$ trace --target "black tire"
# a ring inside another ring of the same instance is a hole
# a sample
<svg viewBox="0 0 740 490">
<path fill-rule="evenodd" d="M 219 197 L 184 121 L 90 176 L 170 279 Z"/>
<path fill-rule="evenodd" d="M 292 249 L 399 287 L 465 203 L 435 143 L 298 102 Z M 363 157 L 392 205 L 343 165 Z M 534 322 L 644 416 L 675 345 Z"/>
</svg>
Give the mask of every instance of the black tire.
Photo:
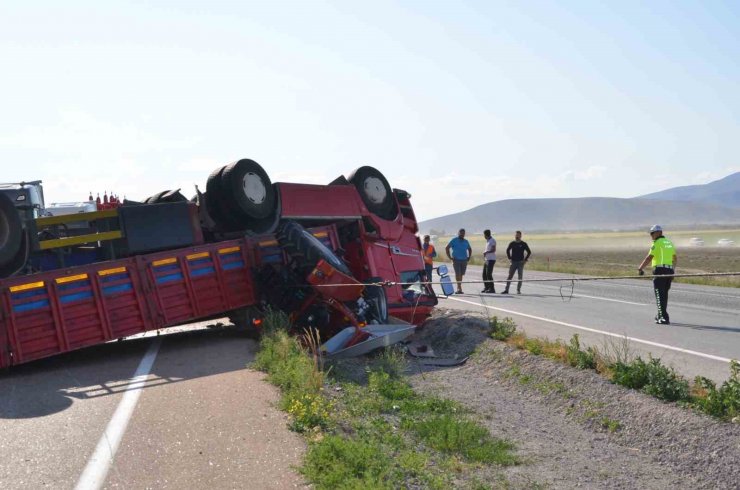
<svg viewBox="0 0 740 490">
<path fill-rule="evenodd" d="M 164 195 L 170 192 L 170 190 L 165 190 L 148 197 L 144 200 L 144 203 L 151 204 L 158 203 L 161 198 Z"/>
<path fill-rule="evenodd" d="M 188 202 L 188 198 L 187 198 L 180 192 L 180 188 L 175 190 L 169 191 L 162 195 L 157 202 L 161 203 Z"/>
<path fill-rule="evenodd" d="M 236 228 L 234 221 L 229 215 L 226 208 L 224 191 L 222 187 L 222 175 L 226 167 L 225 165 L 213 171 L 208 178 L 206 188 L 205 198 L 206 204 L 206 209 L 209 215 L 218 226 L 223 229 L 228 231 Z"/>
<path fill-rule="evenodd" d="M 394 220 L 398 213 L 396 202 L 391 188 L 387 180 L 379 170 L 369 166 L 362 166 L 353 171 L 349 176 L 348 179 L 356 188 L 368 210 L 374 214 L 386 220 Z"/>
<path fill-rule="evenodd" d="M 238 332 L 242 332 L 251 337 L 259 337 L 261 330 L 254 322 L 256 320 L 261 320 L 264 315 L 257 307 L 252 306 L 230 311 L 228 314 L 228 318 L 235 327 Z"/>
<path fill-rule="evenodd" d="M 388 309 L 387 294 L 384 287 L 380 286 L 366 286 L 364 294 L 364 298 L 373 308 L 373 317 L 381 324 L 388 324 Z M 381 278 L 371 278 L 367 281 L 371 283 L 381 281 Z"/>
<path fill-rule="evenodd" d="M 4 265 L 13 261 L 16 257 L 21 247 L 21 241 L 23 233 L 23 225 L 19 213 L 11 199 L 6 194 L 0 194 L 0 265 Z"/>
<path fill-rule="evenodd" d="M 24 270 L 28 261 L 30 253 L 30 247 L 28 234 L 28 230 L 21 230 L 21 237 L 19 249 L 13 258 L 8 262 L 0 264 L 0 278 L 4 278 L 13 276 Z"/>
<path fill-rule="evenodd" d="M 328 263 L 337 270 L 347 275 L 352 275 L 346 264 L 333 252 L 303 227 L 299 224 L 293 221 L 287 221 L 281 224 L 277 232 L 277 238 L 280 245 L 295 263 L 301 273 L 309 273 L 316 265 L 322 259 Z"/>
<path fill-rule="evenodd" d="M 274 212 L 276 201 L 276 192 L 266 172 L 257 162 L 247 159 L 242 159 L 226 167 L 222 175 L 222 189 L 233 214 L 240 215 L 247 220 L 260 220 L 268 217 Z"/>
</svg>

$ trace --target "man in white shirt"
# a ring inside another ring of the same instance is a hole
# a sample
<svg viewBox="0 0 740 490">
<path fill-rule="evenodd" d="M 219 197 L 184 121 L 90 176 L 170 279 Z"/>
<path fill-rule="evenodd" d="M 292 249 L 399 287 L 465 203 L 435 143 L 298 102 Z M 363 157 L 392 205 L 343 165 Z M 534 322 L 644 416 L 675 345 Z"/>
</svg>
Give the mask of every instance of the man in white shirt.
<svg viewBox="0 0 740 490">
<path fill-rule="evenodd" d="M 480 292 L 485 293 L 495 293 L 495 288 L 493 280 L 493 270 L 496 260 L 496 241 L 492 236 L 491 231 L 487 229 L 488 230 L 484 230 L 484 237 L 486 240 L 486 246 L 483 254 L 484 258 L 483 273 L 484 289 Z"/>
</svg>

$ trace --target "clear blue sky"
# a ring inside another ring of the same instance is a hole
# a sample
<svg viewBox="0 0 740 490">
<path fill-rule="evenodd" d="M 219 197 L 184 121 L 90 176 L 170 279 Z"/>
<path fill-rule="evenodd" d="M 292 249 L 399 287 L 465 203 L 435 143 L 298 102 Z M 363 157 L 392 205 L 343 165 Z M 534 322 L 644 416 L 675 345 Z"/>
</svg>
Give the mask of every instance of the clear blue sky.
<svg viewBox="0 0 740 490">
<path fill-rule="evenodd" d="M 48 201 L 76 200 L 107 189 L 137 199 L 166 188 L 183 187 L 188 196 L 218 166 L 245 156 L 260 161 L 274 180 L 324 183 L 365 163 L 382 169 L 393 185 L 411 191 L 420 218 L 430 218 L 504 198 L 603 196 L 629 197 L 677 185 L 704 183 L 740 169 L 740 2 L 615 1 L 611 2 L 446 1 L 391 2 L 311 1 L 34 2 L 3 2 L 0 17 L 0 181 L 44 179 Z"/>
</svg>

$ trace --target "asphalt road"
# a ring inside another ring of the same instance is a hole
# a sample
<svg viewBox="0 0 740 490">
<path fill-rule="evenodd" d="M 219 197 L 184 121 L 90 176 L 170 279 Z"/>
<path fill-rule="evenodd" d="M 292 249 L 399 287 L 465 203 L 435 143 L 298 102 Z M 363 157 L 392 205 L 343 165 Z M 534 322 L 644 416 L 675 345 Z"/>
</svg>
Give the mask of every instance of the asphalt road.
<svg viewBox="0 0 740 490">
<path fill-rule="evenodd" d="M 256 343 L 229 330 L 195 325 L 170 329 L 166 334 L 110 343 L 18 367 L 0 377 L 0 488 L 290 488 L 303 484 L 294 469 L 306 447 L 301 438 L 287 429 L 285 415 L 274 406 L 278 399 L 277 391 L 264 381 L 261 374 L 246 368 L 256 352 Z M 470 293 L 440 300 L 440 307 L 510 317 L 528 334 L 566 340 L 577 332 L 584 345 L 619 345 L 623 336 L 629 338 L 629 348 L 637 353 L 659 357 L 687 376 L 703 375 L 718 380 L 727 378 L 730 358 L 740 358 L 740 290 L 677 284 L 671 289 L 669 305 L 673 325 L 654 325 L 655 308 L 649 281 L 621 280 L 576 283 L 572 296 L 568 280 L 558 283 L 524 283 L 522 295 L 484 295 L 472 292 L 482 289 L 480 284 L 465 284 L 464 289 Z M 526 271 L 525 278 L 570 278 L 566 275 Z M 481 268 L 470 266 L 467 279 L 478 280 Z M 502 266 L 493 271 L 498 281 L 504 273 Z"/>
<path fill-rule="evenodd" d="M 198 324 L 172 329 L 167 334 L 111 343 L 24 365 L 0 376 L 0 488 L 291 488 L 303 484 L 293 467 L 299 463 L 305 448 L 302 438 L 288 430 L 286 416 L 275 406 L 279 393 L 257 372 L 246 368 L 256 352 L 256 342 L 223 328 L 210 329 Z M 133 375 L 149 360 L 150 369 L 138 378 Z"/>
<path fill-rule="evenodd" d="M 691 377 L 702 375 L 718 381 L 726 379 L 729 374 L 729 359 L 740 359 L 740 289 L 680 284 L 674 283 L 670 291 L 668 308 L 672 324 L 668 326 L 654 324 L 654 317 L 657 311 L 651 282 L 647 280 L 613 280 L 576 282 L 571 294 L 571 280 L 553 282 L 524 282 L 521 295 L 516 295 L 516 284 L 512 282 L 510 295 L 477 293 L 483 288 L 481 284 L 465 284 L 462 289 L 470 294 L 456 295 L 440 300 L 440 308 L 480 312 L 491 316 L 510 317 L 529 335 L 568 340 L 574 333 L 578 334 L 583 344 L 600 346 L 621 344 L 623 336 L 629 338 L 629 348 L 639 354 L 658 357 L 685 375 Z M 524 279 L 571 278 L 578 276 L 525 270 Z M 506 280 L 508 265 L 497 263 L 494 272 L 494 281 Z M 465 280 L 481 280 L 481 267 L 469 266 Z M 500 293 L 504 288 L 504 283 L 497 282 L 495 286 Z"/>
</svg>

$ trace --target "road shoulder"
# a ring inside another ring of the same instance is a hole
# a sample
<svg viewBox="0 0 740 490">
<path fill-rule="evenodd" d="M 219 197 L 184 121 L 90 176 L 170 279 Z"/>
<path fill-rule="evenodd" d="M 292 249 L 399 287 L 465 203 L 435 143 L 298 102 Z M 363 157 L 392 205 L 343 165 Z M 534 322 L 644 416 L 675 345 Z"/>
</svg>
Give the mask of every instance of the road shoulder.
<svg viewBox="0 0 740 490">
<path fill-rule="evenodd" d="M 612 384 L 594 373 L 570 368 L 541 357 L 531 355 L 486 338 L 487 321 L 479 317 L 454 314 L 427 322 L 418 340 L 431 343 L 438 354 L 453 355 L 476 349 L 476 354 L 462 367 L 432 371 L 419 370 L 411 379 L 415 388 L 457 400 L 478 414 L 494 435 L 511 439 L 516 443 L 527 463 L 507 470 L 507 478 L 515 485 L 545 484 L 554 488 L 573 488 L 579 486 L 607 488 L 730 488 L 740 477 L 740 471 L 733 462 L 740 458 L 740 426 L 726 423 Z"/>
<path fill-rule="evenodd" d="M 144 390 L 107 480 L 106 488 L 284 488 L 303 486 L 302 479 L 293 468 L 299 464 L 305 452 L 305 443 L 301 437 L 289 431 L 286 416 L 275 406 L 279 398 L 278 390 L 264 380 L 264 375 L 246 367 L 253 360 L 257 343 L 226 330 L 221 336 L 208 335 L 207 340 L 196 334 L 183 334 L 165 340 L 152 372 L 161 382 Z"/>
</svg>

